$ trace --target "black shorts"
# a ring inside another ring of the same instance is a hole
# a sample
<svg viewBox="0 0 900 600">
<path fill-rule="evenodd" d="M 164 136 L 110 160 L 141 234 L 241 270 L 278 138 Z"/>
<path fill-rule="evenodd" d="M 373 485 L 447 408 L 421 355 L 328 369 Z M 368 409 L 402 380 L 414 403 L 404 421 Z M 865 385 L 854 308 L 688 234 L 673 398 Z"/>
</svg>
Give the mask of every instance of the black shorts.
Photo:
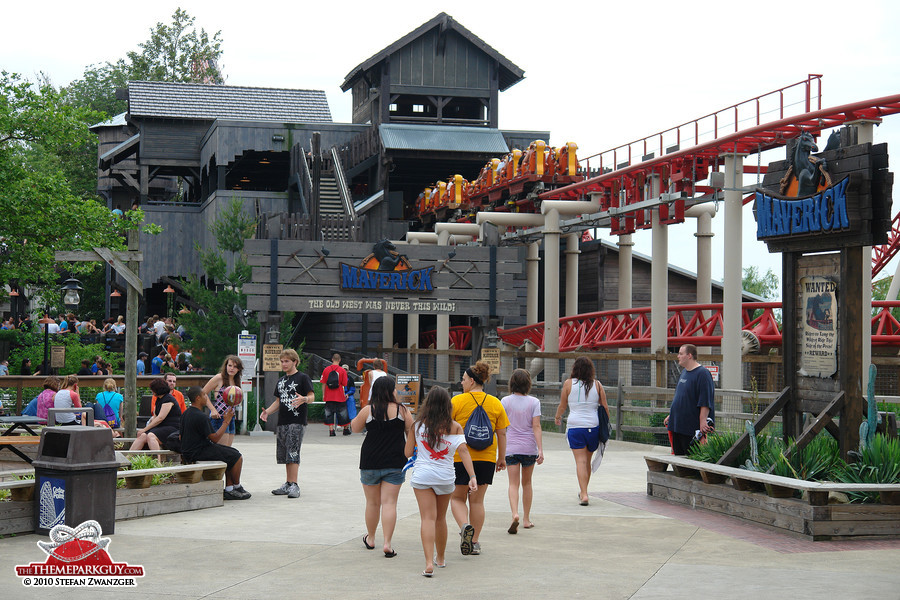
<svg viewBox="0 0 900 600">
<path fill-rule="evenodd" d="M 473 461 L 473 465 L 476 477 L 476 481 L 479 486 L 492 484 L 496 466 L 496 462 L 480 461 Z M 455 476 L 455 485 L 468 485 L 470 477 L 461 461 L 454 463 L 456 478 Z"/>
<path fill-rule="evenodd" d="M 185 455 L 185 459 L 192 462 L 201 461 L 221 461 L 226 463 L 228 471 L 239 461 L 242 455 L 237 449 L 219 444 L 213 444 L 205 447 L 190 456 Z"/>
<path fill-rule="evenodd" d="M 158 438 L 160 444 L 164 445 L 168 437 L 173 433 L 177 433 L 179 430 L 178 428 L 171 426 L 158 426 L 146 431 L 147 435 L 152 434 Z"/>
<path fill-rule="evenodd" d="M 325 424 L 330 426 L 335 424 L 335 415 L 337 418 L 337 425 L 344 426 L 350 423 L 349 413 L 346 402 L 329 401 L 325 403 L 324 416 Z"/>
</svg>

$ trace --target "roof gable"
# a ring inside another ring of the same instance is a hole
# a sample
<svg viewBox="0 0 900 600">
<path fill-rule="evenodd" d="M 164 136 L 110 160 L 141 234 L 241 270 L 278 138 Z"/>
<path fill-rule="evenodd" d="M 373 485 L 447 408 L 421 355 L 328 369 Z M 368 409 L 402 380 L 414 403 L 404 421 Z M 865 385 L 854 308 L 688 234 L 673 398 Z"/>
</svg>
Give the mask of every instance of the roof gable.
<svg viewBox="0 0 900 600">
<path fill-rule="evenodd" d="M 442 12 L 413 31 L 393 43 L 358 65 L 349 72 L 340 87 L 344 91 L 350 89 L 358 78 L 391 55 L 435 28 L 440 28 L 441 33 L 450 30 L 455 31 L 470 43 L 498 62 L 500 66 L 499 88 L 502 92 L 524 78 L 524 71 L 477 36 L 457 22 L 449 15 Z"/>
<path fill-rule="evenodd" d="M 330 111 L 324 91 L 318 90 L 277 89 L 185 83 L 130 81 L 128 85 L 128 96 L 129 118 L 164 118 L 210 120 L 221 119 L 246 119 L 297 123 L 320 122 L 332 122 Z"/>
</svg>

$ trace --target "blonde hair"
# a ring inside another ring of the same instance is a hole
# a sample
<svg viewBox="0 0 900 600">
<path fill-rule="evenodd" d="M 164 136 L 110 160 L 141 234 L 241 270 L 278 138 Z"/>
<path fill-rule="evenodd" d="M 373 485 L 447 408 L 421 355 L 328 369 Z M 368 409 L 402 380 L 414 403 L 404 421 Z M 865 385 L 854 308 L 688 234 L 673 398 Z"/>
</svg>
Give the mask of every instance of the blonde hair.
<svg viewBox="0 0 900 600">
<path fill-rule="evenodd" d="M 115 380 L 111 378 L 106 378 L 103 383 L 103 389 L 106 391 L 116 391 L 116 385 Z"/>
<path fill-rule="evenodd" d="M 297 364 L 299 364 L 300 359 L 298 354 L 293 348 L 289 348 L 282 351 L 279 358 L 287 358 L 291 360 Z"/>
</svg>

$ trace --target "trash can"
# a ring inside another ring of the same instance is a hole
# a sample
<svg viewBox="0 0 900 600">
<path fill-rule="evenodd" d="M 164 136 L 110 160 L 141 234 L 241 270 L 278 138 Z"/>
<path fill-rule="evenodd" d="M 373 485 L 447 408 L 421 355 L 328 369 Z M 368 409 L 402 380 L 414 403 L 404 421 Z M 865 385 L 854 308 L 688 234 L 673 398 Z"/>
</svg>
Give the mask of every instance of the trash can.
<svg viewBox="0 0 900 600">
<path fill-rule="evenodd" d="M 80 426 L 64 426 L 60 427 L 47 427 L 42 430 L 37 456 L 32 463 L 35 473 L 34 515 L 35 533 L 46 535 L 56 524 L 64 524 L 73 528 L 87 520 L 95 520 L 100 524 L 104 534 L 114 534 L 116 501 L 116 473 L 118 465 L 113 448 L 112 433 L 111 429 Z"/>
</svg>

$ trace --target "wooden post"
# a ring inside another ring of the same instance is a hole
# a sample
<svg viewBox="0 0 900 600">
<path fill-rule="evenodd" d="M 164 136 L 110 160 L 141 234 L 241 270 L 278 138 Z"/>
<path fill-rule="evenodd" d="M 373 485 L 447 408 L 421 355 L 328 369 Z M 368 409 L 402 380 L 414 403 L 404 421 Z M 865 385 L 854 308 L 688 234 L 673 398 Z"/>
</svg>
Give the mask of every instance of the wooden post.
<svg viewBox="0 0 900 600">
<path fill-rule="evenodd" d="M 870 324 L 870 318 L 863 314 L 862 297 L 862 274 L 859 266 L 862 262 L 862 247 L 849 247 L 841 251 L 840 268 L 840 285 L 838 292 L 838 355 L 841 388 L 844 393 L 844 402 L 840 420 L 840 445 L 841 457 L 845 460 L 849 459 L 848 452 L 858 449 L 859 444 L 859 428 L 864 413 L 863 406 L 862 375 L 867 365 L 862 365 L 862 327 Z"/>
<path fill-rule="evenodd" d="M 138 312 L 138 296 L 143 291 L 137 289 L 129 281 L 127 294 L 126 313 L 125 364 L 125 394 L 126 418 L 123 422 L 125 429 L 125 437 L 136 437 L 137 397 L 136 369 L 138 332 L 137 328 Z M 137 252 L 139 248 L 139 231 L 132 230 L 128 232 L 127 236 L 128 251 Z M 139 263 L 130 260 L 127 264 L 129 270 L 133 273 L 139 273 Z"/>
</svg>

